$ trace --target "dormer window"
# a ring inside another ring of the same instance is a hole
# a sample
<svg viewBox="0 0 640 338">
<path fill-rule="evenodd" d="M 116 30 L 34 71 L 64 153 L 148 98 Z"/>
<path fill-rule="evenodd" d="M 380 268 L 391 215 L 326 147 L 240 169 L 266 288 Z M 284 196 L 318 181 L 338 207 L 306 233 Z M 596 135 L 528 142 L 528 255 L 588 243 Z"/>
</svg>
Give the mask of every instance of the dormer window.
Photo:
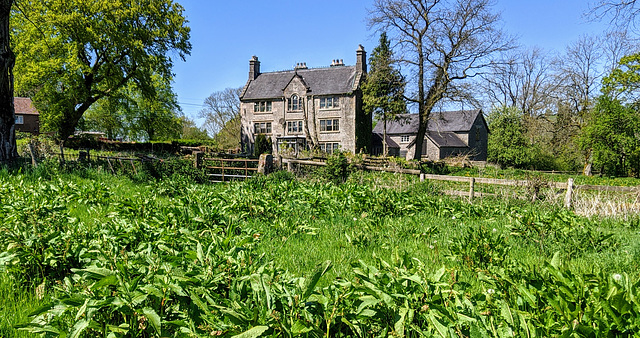
<svg viewBox="0 0 640 338">
<path fill-rule="evenodd" d="M 322 97 L 324 98 L 320 98 L 320 109 L 330 109 L 339 108 L 339 97 Z"/>
<path fill-rule="evenodd" d="M 302 100 L 295 94 L 290 97 L 288 104 L 288 110 L 291 111 L 297 111 L 302 109 Z"/>
</svg>

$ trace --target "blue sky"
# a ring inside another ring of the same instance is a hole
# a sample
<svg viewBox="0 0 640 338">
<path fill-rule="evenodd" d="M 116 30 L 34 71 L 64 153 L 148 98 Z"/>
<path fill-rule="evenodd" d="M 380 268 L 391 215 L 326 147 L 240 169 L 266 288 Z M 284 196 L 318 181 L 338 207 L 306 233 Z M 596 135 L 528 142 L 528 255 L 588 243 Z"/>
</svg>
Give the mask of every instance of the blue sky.
<svg viewBox="0 0 640 338">
<path fill-rule="evenodd" d="M 345 64 L 355 64 L 355 50 L 361 43 L 369 52 L 377 45 L 378 35 L 367 27 L 368 10 L 372 7 L 373 0 L 273 0 L 269 1 L 259 0 L 229 1 L 213 0 L 176 0 L 183 6 L 191 28 L 192 55 L 187 58 L 186 62 L 176 61 L 174 71 L 176 75 L 174 86 L 184 113 L 195 120 L 205 98 L 214 92 L 229 87 L 242 87 L 247 80 L 249 59 L 254 55 L 259 56 L 262 72 L 290 69 L 298 62 L 306 62 L 309 67 L 329 66 L 333 59 L 344 59 Z M 563 52 L 566 46 L 586 34 L 598 34 L 607 28 L 606 22 L 589 22 L 583 15 L 589 8 L 589 2 L 584 0 L 497 0 L 495 10 L 501 12 L 505 31 L 517 37 L 522 46 L 537 46 L 549 52 Z"/>
</svg>

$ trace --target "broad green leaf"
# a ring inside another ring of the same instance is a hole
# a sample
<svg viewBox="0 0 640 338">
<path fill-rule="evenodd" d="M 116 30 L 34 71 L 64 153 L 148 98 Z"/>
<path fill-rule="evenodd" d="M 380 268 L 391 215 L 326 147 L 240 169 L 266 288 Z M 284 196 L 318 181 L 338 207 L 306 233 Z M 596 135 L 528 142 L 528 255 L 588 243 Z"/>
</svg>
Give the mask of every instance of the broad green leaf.
<svg viewBox="0 0 640 338">
<path fill-rule="evenodd" d="M 146 316 L 149 321 L 149 322 L 154 329 L 157 333 L 158 335 L 162 335 L 161 330 L 161 319 L 159 315 L 151 308 L 147 307 L 143 309 L 144 316 L 145 315 Z"/>
<path fill-rule="evenodd" d="M 69 338 L 76 338 L 80 336 L 85 330 L 89 325 L 90 321 L 88 320 L 80 320 L 74 325 L 71 332 L 69 336 Z"/>
<path fill-rule="evenodd" d="M 111 285 L 116 285 L 118 284 L 118 280 L 117 276 L 113 275 L 109 275 L 101 279 L 97 282 L 91 286 L 91 290 L 95 291 L 103 287 Z"/>
<path fill-rule="evenodd" d="M 259 337 L 270 328 L 268 326 L 256 326 L 240 334 L 234 336 L 231 338 L 255 338 Z"/>
<path fill-rule="evenodd" d="M 318 282 L 323 275 L 330 270 L 332 266 L 332 261 L 328 260 L 319 265 L 311 279 L 307 285 L 306 289 L 303 295 L 303 300 L 307 300 L 314 290 Z"/>
<path fill-rule="evenodd" d="M 394 329 L 396 333 L 399 337 L 404 337 L 405 325 L 405 319 L 409 309 L 405 307 L 403 307 L 399 309 L 399 311 L 395 314 L 395 318 Z"/>
<path fill-rule="evenodd" d="M 443 338 L 447 338 L 448 329 L 436 319 L 433 313 L 429 313 L 428 317 L 430 321 L 434 326 L 436 330 L 438 336 Z"/>
</svg>

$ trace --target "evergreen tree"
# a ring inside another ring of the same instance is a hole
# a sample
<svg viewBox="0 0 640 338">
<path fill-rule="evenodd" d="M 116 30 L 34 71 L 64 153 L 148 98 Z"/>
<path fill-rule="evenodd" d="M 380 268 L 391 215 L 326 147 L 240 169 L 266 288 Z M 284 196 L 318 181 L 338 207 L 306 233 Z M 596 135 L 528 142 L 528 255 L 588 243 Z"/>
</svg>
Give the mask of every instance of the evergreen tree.
<svg viewBox="0 0 640 338">
<path fill-rule="evenodd" d="M 406 104 L 404 98 L 404 80 L 399 70 L 393 67 L 393 53 L 390 47 L 390 42 L 385 31 L 380 35 L 379 45 L 372 52 L 369 60 L 370 66 L 370 71 L 362 88 L 363 92 L 364 109 L 368 113 L 373 113 L 376 118 L 384 124 L 383 131 L 383 155 L 388 156 L 388 149 L 386 141 L 386 127 L 387 121 L 396 119 L 398 115 L 406 112 Z"/>
</svg>

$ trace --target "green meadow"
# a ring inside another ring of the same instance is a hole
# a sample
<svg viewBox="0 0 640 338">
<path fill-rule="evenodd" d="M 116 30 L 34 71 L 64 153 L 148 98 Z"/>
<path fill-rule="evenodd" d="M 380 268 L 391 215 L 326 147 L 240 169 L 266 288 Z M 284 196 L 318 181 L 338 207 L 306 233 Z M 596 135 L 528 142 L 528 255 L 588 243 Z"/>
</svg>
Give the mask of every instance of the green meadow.
<svg viewBox="0 0 640 338">
<path fill-rule="evenodd" d="M 0 337 L 207 337 L 354 337 L 599 337 L 632 336 L 640 331 L 638 295 L 640 276 L 640 219 L 636 216 L 619 217 L 581 216 L 554 203 L 526 199 L 484 198 L 473 201 L 445 195 L 442 186 L 403 175 L 354 172 L 342 184 L 311 174 L 301 179 L 283 171 L 242 182 L 218 184 L 196 183 L 187 171 L 155 179 L 142 173 L 116 176 L 94 167 L 65 170 L 46 163 L 35 169 L 5 169 L 0 172 Z"/>
</svg>

